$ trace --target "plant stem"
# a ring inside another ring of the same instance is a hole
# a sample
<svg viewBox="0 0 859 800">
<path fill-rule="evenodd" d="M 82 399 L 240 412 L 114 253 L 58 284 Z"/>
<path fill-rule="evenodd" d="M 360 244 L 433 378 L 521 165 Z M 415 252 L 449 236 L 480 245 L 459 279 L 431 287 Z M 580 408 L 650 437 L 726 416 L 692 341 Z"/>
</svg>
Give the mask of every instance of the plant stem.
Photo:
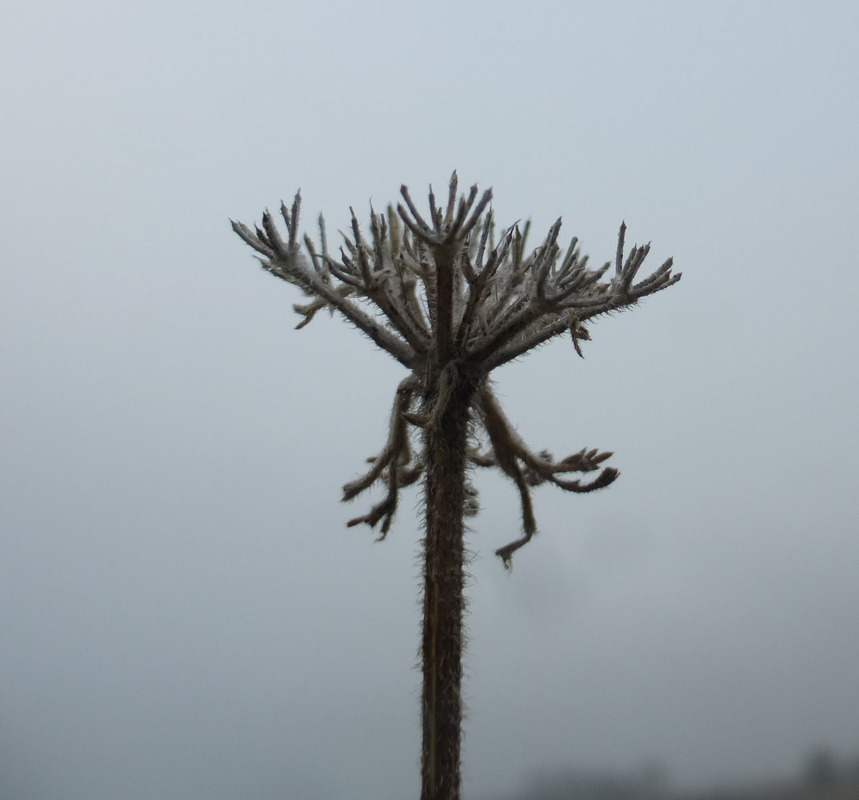
<svg viewBox="0 0 859 800">
<path fill-rule="evenodd" d="M 421 800 L 460 800 L 460 746 L 462 710 L 461 687 L 463 638 L 464 586 L 464 513 L 469 407 L 475 389 L 474 382 L 460 376 L 453 387 L 444 412 L 431 422 L 425 430 L 426 474 L 425 478 L 426 520 L 422 654 L 423 685 L 422 708 L 422 785 Z"/>
</svg>

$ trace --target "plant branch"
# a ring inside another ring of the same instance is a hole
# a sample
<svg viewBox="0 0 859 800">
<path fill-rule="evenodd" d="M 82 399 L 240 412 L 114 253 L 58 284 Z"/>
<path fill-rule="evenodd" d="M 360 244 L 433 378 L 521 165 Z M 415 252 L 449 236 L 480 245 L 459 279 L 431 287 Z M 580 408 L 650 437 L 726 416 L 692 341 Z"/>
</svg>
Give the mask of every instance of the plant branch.
<svg viewBox="0 0 859 800">
<path fill-rule="evenodd" d="M 381 519 L 382 524 L 378 541 L 386 537 L 398 506 L 399 486 L 411 484 L 420 476 L 421 470 L 413 461 L 407 426 L 406 414 L 413 401 L 419 383 L 410 375 L 399 384 L 392 409 L 387 442 L 381 452 L 371 460 L 373 465 L 367 474 L 343 486 L 343 501 L 352 500 L 379 480 L 383 481 L 387 487 L 386 497 L 365 515 L 348 520 L 347 527 L 365 523 L 374 528 Z"/>
</svg>

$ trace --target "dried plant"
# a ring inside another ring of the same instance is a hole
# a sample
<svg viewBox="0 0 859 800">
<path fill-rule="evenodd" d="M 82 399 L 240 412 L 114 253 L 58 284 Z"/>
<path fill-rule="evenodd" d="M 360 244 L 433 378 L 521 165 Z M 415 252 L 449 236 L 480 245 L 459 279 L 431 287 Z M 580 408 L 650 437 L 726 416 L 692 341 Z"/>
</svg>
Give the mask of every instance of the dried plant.
<svg viewBox="0 0 859 800">
<path fill-rule="evenodd" d="M 457 173 L 452 174 L 446 203 L 439 206 L 430 188 L 428 221 L 422 217 L 405 186 L 401 188 L 403 203 L 381 215 L 371 209 L 369 236 L 362 232 L 355 214 L 336 259 L 329 253 L 324 219 L 319 218 L 319 244 L 299 235 L 300 193 L 290 207 L 280 206 L 287 236 L 282 238 L 269 211 L 253 230 L 235 221 L 231 227 L 255 252 L 265 270 L 301 289 L 310 301 L 294 307 L 305 327 L 319 310 L 337 311 L 410 371 L 396 389 L 386 442 L 364 475 L 344 486 L 343 500 L 351 500 L 378 482 L 385 488 L 383 499 L 348 525 L 369 524 L 384 539 L 396 514 L 401 489 L 423 479 L 426 518 L 424 556 L 422 800 L 452 800 L 460 795 L 461 676 L 465 517 L 478 512 L 477 493 L 469 479 L 469 466 L 497 467 L 515 483 L 521 502 L 522 536 L 495 550 L 509 569 L 515 552 L 530 541 L 537 529 L 530 489 L 546 482 L 578 494 L 606 487 L 618 477 L 617 469 L 602 464 L 613 454 L 587 448 L 557 461 L 546 449 L 536 453 L 522 440 L 502 410 L 489 381 L 491 371 L 562 334 L 569 334 L 576 352 L 582 356 L 581 343 L 591 339 L 585 321 L 629 307 L 678 281 L 670 258 L 652 274 L 635 282 L 650 245 L 636 246 L 624 256 L 625 224 L 620 227 L 613 274 L 608 278 L 611 262 L 591 270 L 574 237 L 565 250 L 558 243 L 562 220 L 558 219 L 536 250 L 525 253 L 529 225 L 508 227 L 495 239 L 490 190 L 478 198 L 477 186 L 457 199 Z M 569 476 L 596 473 L 591 479 Z"/>
</svg>

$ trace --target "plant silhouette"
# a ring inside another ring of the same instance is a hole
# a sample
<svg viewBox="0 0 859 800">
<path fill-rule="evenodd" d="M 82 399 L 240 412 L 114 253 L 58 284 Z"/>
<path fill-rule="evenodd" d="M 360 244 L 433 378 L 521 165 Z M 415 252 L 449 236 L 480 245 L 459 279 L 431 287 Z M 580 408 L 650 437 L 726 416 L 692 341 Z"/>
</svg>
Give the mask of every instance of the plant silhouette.
<svg viewBox="0 0 859 800">
<path fill-rule="evenodd" d="M 394 519 L 401 489 L 422 479 L 425 517 L 422 643 L 422 800 L 456 800 L 460 795 L 461 692 L 465 561 L 465 518 L 478 512 L 477 494 L 469 479 L 470 466 L 497 467 L 514 482 L 521 502 L 522 535 L 495 551 L 506 567 L 537 530 L 530 488 L 547 482 L 576 494 L 608 487 L 620 473 L 603 463 L 613 454 L 587 448 L 557 461 L 547 450 L 536 452 L 526 445 L 504 413 L 489 380 L 491 371 L 557 336 L 568 333 L 579 356 L 582 342 L 591 339 L 585 321 L 629 307 L 678 281 L 670 259 L 645 279 L 635 281 L 650 246 L 635 247 L 624 257 L 625 223 L 620 228 L 613 274 L 607 278 L 611 263 L 590 270 L 575 237 L 564 251 L 558 243 L 562 220 L 555 221 L 541 245 L 526 255 L 528 224 L 508 226 L 495 240 L 490 190 L 479 197 L 476 185 L 458 199 L 456 172 L 452 174 L 446 203 L 439 206 L 430 188 L 428 220 L 422 217 L 405 186 L 401 188 L 403 203 L 381 215 L 371 209 L 369 236 L 363 234 L 354 211 L 337 258 L 329 252 L 324 221 L 320 215 L 318 246 L 307 235 L 299 239 L 300 192 L 290 208 L 280 206 L 287 236 L 284 240 L 267 210 L 254 230 L 233 220 L 232 229 L 255 250 L 264 270 L 302 289 L 310 302 L 294 306 L 304 328 L 321 309 L 338 312 L 409 371 L 396 389 L 386 442 L 363 476 L 343 487 L 343 500 L 351 500 L 378 482 L 385 488 L 383 499 L 347 525 L 369 524 L 384 540 Z"/>
</svg>

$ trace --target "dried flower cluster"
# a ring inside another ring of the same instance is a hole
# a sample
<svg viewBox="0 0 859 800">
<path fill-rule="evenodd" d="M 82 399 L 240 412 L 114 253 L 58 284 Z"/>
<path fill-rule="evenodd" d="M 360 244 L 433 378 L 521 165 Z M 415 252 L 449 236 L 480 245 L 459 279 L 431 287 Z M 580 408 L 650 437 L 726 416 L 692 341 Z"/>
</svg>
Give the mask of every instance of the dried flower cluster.
<svg viewBox="0 0 859 800">
<path fill-rule="evenodd" d="M 273 275 L 299 287 L 311 301 L 294 307 L 305 326 L 320 309 L 338 312 L 411 371 L 396 390 L 387 441 L 364 476 L 345 485 L 343 499 L 349 501 L 379 481 L 386 487 L 386 496 L 367 513 L 348 522 L 380 527 L 380 539 L 388 533 L 398 504 L 399 490 L 421 478 L 426 464 L 425 454 L 412 441 L 412 431 L 439 423 L 455 388 L 464 375 L 474 383 L 469 420 L 484 431 L 488 450 L 470 446 L 466 457 L 473 466 L 498 467 L 515 482 L 521 501 L 523 536 L 496 551 L 509 568 L 513 554 L 537 531 L 529 488 L 548 482 L 570 492 L 587 492 L 607 486 L 619 475 L 615 468 L 600 466 L 613 454 L 586 449 L 556 462 L 548 451 L 534 452 L 520 438 L 502 410 L 489 382 L 490 371 L 567 332 L 580 356 L 581 342 L 589 339 L 586 320 L 625 308 L 681 279 L 673 272 L 670 258 L 645 279 L 635 282 L 650 245 L 636 246 L 624 257 L 625 225 L 621 224 L 613 273 L 609 278 L 610 262 L 591 270 L 574 237 L 565 250 L 558 243 L 562 220 L 555 221 L 541 245 L 526 255 L 527 226 L 511 225 L 495 239 L 490 190 L 479 198 L 476 186 L 457 200 L 457 173 L 452 174 L 446 205 L 439 206 L 431 189 L 429 195 L 430 219 L 422 218 L 405 186 L 401 188 L 403 203 L 381 215 L 371 211 L 369 238 L 363 234 L 353 210 L 350 234 L 344 234 L 338 259 L 330 255 L 323 218 L 319 218 L 320 244 L 299 235 L 300 193 L 290 208 L 280 207 L 288 237 L 282 238 L 269 211 L 254 230 L 232 221 L 233 230 L 258 253 L 262 266 Z M 476 491 L 468 484 L 465 514 L 477 513 Z M 565 477 L 600 470 L 591 481 Z"/>
<path fill-rule="evenodd" d="M 422 644 L 422 800 L 460 800 L 465 517 L 477 512 L 476 492 L 468 481 L 468 466 L 497 467 L 513 480 L 520 495 L 523 535 L 496 551 L 508 568 L 514 552 L 530 540 L 536 530 L 530 488 L 547 482 L 571 492 L 587 492 L 607 486 L 619 475 L 614 468 L 602 466 L 612 453 L 586 449 L 556 462 L 548 451 L 534 452 L 522 441 L 500 407 L 489 381 L 491 370 L 568 331 L 580 356 L 581 342 L 590 338 L 584 322 L 599 315 L 628 307 L 677 281 L 670 259 L 647 278 L 634 282 L 650 247 L 636 247 L 624 258 L 625 225 L 621 226 L 613 277 L 606 279 L 610 264 L 591 271 L 574 238 L 564 252 L 558 244 L 560 219 L 551 227 L 543 243 L 527 256 L 524 250 L 529 226 L 507 228 L 495 242 L 489 191 L 478 200 L 477 187 L 458 200 L 456 173 L 452 174 L 446 206 L 440 207 L 431 189 L 429 222 L 418 212 L 405 186 L 401 189 L 404 204 L 383 214 L 371 213 L 370 238 L 364 238 L 353 210 L 351 228 L 336 259 L 330 255 L 322 217 L 318 247 L 306 236 L 299 242 L 300 195 L 290 209 L 280 208 L 288 235 L 284 241 L 268 211 L 254 231 L 233 221 L 233 230 L 254 249 L 266 271 L 301 288 L 311 301 L 295 307 L 305 325 L 322 309 L 339 312 L 410 371 L 396 391 L 387 440 L 366 474 L 344 487 L 344 500 L 350 500 L 380 481 L 386 488 L 385 497 L 366 514 L 348 522 L 380 527 L 380 539 L 390 530 L 401 488 L 422 479 L 425 517 Z M 598 472 L 588 483 L 569 475 Z"/>
</svg>

